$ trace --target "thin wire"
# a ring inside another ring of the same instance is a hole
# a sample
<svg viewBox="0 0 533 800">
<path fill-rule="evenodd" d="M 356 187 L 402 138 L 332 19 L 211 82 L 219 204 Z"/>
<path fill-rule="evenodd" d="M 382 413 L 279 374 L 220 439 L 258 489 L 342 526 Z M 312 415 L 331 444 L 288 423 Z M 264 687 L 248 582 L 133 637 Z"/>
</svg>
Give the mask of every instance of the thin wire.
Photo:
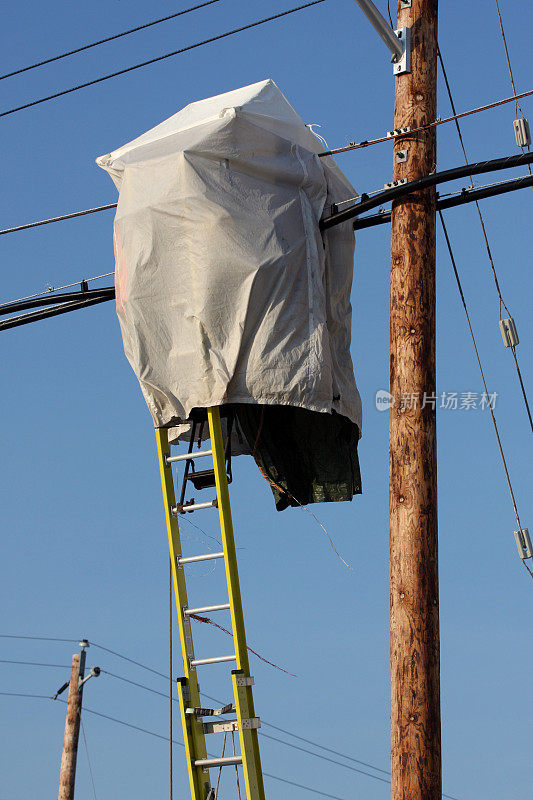
<svg viewBox="0 0 533 800">
<path fill-rule="evenodd" d="M 476 182 L 474 182 L 474 186 L 471 185 L 467 187 L 464 187 L 459 190 L 453 192 L 445 193 L 439 193 L 439 199 L 442 199 L 459 195 L 474 190 L 480 190 L 500 185 L 508 182 L 509 179 L 504 179 L 497 181 L 480 185 Z M 528 177 L 524 175 L 514 180 L 521 180 Z"/>
<path fill-rule="evenodd" d="M 57 287 L 49 286 L 44 290 L 35 294 L 17 299 L 18 300 L 10 301 L 15 303 L 49 294 L 68 288 L 80 285 L 83 282 L 88 283 L 109 276 L 114 275 L 114 271 L 103 274 L 79 280 L 73 283 Z"/>
<path fill-rule="evenodd" d="M 489 397 L 488 390 L 475 336 L 471 322 L 466 301 L 464 295 L 453 252 L 450 240 L 442 212 L 438 211 L 453 269 L 458 288 L 465 313 L 481 376 L 486 396 Z M 506 477 L 514 511 L 519 530 L 522 530 L 518 509 L 502 445 L 494 412 L 490 400 L 488 405 Z M 533 576 L 528 566 L 522 560 L 528 571 Z"/>
<path fill-rule="evenodd" d="M 359 761 L 348 756 L 291 733 L 268 723 L 262 719 L 262 725 L 274 728 L 294 737 L 312 744 L 317 747 L 337 754 L 348 759 L 368 766 L 376 771 L 389 775 L 389 773 L 365 762 Z M 131 728 L 168 741 L 168 737 L 156 733 L 124 721 L 91 709 L 84 707 L 84 711 L 88 712 Z M 327 794 L 309 787 L 294 783 L 286 779 L 264 772 L 263 775 L 316 793 L 326 797 L 332 797 L 336 800 L 343 800 L 331 795 Z M 296 746 L 275 737 L 269 736 L 260 731 L 260 735 L 319 758 L 323 759 L 325 758 L 320 755 Z M 0 695 L 4 695 L 44 699 L 51 699 L 48 695 L 40 695 L 5 692 L 1 691 Z M 391 782 L 361 770 L 357 770 L 341 763 L 329 759 L 324 759 L 341 766 L 345 766 L 350 769 L 385 783 Z M 223 702 L 202 692 L 201 693 L 204 697 L 218 703 Z M 457 800 L 457 798 L 443 793 L 442 797 L 452 800 Z M 173 739 L 174 743 L 184 747 L 183 743 Z M 107 674 L 111 674 L 104 670 L 101 671 Z M 58 701 L 66 703 L 65 699 Z M 161 694 L 159 691 L 154 693 Z"/>
<path fill-rule="evenodd" d="M 111 672 L 105 669 L 101 669 L 101 674 L 106 674 L 114 678 L 147 691 L 153 694 L 158 695 L 168 700 L 168 694 L 154 689 L 153 688 L 124 677 Z M 173 702 L 178 702 L 177 699 L 173 698 Z"/>
<path fill-rule="evenodd" d="M 390 4 L 390 0 L 387 0 L 387 8 L 390 24 L 391 28 L 395 29 L 394 28 L 391 12 Z"/>
<path fill-rule="evenodd" d="M 48 667 L 68 669 L 72 666 L 71 665 L 55 664 L 36 662 L 24 661 L 12 660 L 0 659 L 0 663 L 12 664 L 25 665 L 37 666 L 42 667 Z"/>
<path fill-rule="evenodd" d="M 166 741 L 168 737 L 162 735 L 133 724 L 124 721 L 85 707 L 84 711 L 133 729 Z M 324 797 L 331 798 L 331 800 L 346 800 L 346 799 L 326 793 L 308 786 L 300 784 L 273 774 L 263 772 L 263 776 L 306 790 Z M 47 695 L 41 695 L 25 694 L 5 692 L 0 692 L 0 695 L 7 695 L 46 699 L 50 699 Z M 183 743 L 173 739 L 175 744 L 185 747 Z M 61 700 L 59 701 L 65 703 L 66 701 Z"/>
<path fill-rule="evenodd" d="M 85 748 L 90 775 L 93 790 L 94 800 L 97 800 L 94 778 L 93 773 L 87 742 L 85 730 L 82 717 L 80 714 L 80 721 L 82 732 Z"/>
<path fill-rule="evenodd" d="M 299 735 L 268 722 L 262 719 L 262 726 L 268 727 L 283 733 L 320 749 L 364 766 L 386 775 L 390 775 L 390 773 L 367 762 L 363 761 Z M 145 685 L 111 672 L 103 668 L 101 672 L 122 681 L 135 686 L 162 697 L 167 698 L 166 694 Z M 160 676 L 168 680 L 169 676 L 159 672 L 156 670 L 115 651 L 113 651 L 91 642 L 91 645 L 99 648 L 114 655 Z M 78 641 L 74 639 L 57 639 L 50 637 L 37 637 L 0 634 L 0 638 L 4 637 L 28 639 L 42 639 L 61 642 L 65 641 L 70 642 Z M 201 692 L 202 696 L 212 701 L 222 705 L 223 701 L 217 698 Z M 48 698 L 44 695 L 34 695 L 38 697 Z M 266 735 L 262 731 L 260 735 Z M 281 743 L 284 740 L 276 740 Z M 284 744 L 291 746 L 289 742 Z M 446 797 L 451 797 L 448 795 L 442 795 Z"/>
<path fill-rule="evenodd" d="M 172 563 L 169 556 L 169 599 L 168 603 L 169 607 L 169 792 L 170 800 L 173 800 L 173 746 L 172 742 L 173 732 L 173 707 L 172 703 L 173 699 L 172 694 L 173 657 L 172 648 L 173 641 L 172 634 L 172 614 L 173 610 L 172 603 Z"/>
<path fill-rule="evenodd" d="M 9 638 L 25 640 L 36 640 L 47 641 L 62 642 L 66 642 L 71 643 L 80 641 L 77 639 L 66 638 L 44 637 L 38 636 L 20 635 L 4 634 L 0 634 L 0 638 Z"/>
<path fill-rule="evenodd" d="M 263 772 L 263 776 L 274 779 L 289 785 L 306 790 L 323 797 L 329 798 L 332 800 L 346 800 L 346 798 L 342 798 L 338 796 L 323 792 L 319 790 L 303 785 L 287 779 L 282 778 L 278 776 L 265 772 Z"/>
<path fill-rule="evenodd" d="M 478 201 L 476 199 L 475 203 L 478 213 L 488 255 L 500 303 L 500 320 L 501 318 L 501 308 L 503 305 L 510 317 L 511 315 L 502 295 L 495 266 L 490 247 L 484 221 Z M 453 113 L 455 114 L 455 106 L 442 55 L 439 46 L 437 52 L 444 78 L 448 96 Z M 469 161 L 460 126 L 456 118 L 455 123 L 466 166 L 469 166 Z M 470 177 L 471 188 L 474 188 L 472 176 Z"/>
<path fill-rule="evenodd" d="M 22 110 L 74 92 L 158 62 L 242 32 L 324 2 L 326 0 L 310 0 L 312 1 L 288 10 L 209 38 L 188 46 L 111 73 L 92 80 L 38 99 L 0 113 L 0 118 L 13 114 Z"/>
<path fill-rule="evenodd" d="M 220 766 L 218 772 L 217 780 L 216 784 L 215 793 L 215 800 L 217 800 L 218 796 L 219 787 L 222 771 L 222 766 Z M 224 732 L 222 751 L 222 758 L 224 757 L 227 737 L 227 732 Z"/>
<path fill-rule="evenodd" d="M 310 755 L 333 764 L 344 767 L 349 770 L 375 779 L 385 783 L 390 784 L 390 780 L 376 776 L 352 766 L 319 754 L 313 752 L 307 749 L 291 743 L 282 740 L 274 736 L 261 732 L 260 735 L 264 738 L 277 742 L 296 750 Z M 384 772 L 383 770 L 379 770 L 380 772 Z"/>
<path fill-rule="evenodd" d="M 279 727 L 266 722 L 262 718 L 262 725 L 272 728 L 302 741 L 351 761 L 373 769 L 386 775 L 390 775 L 390 773 L 371 764 L 351 757 L 338 751 L 326 747 L 303 737 L 299 736 Z M 372 777 L 377 777 L 363 771 L 313 752 L 270 735 L 266 734 L 262 731 L 260 735 L 289 747 L 338 765 L 367 776 Z M 101 672 L 128 683 L 163 697 L 167 696 L 163 693 L 151 688 L 110 672 L 102 668 Z M 202 693 L 206 698 L 222 704 L 221 700 Z"/>
<path fill-rule="evenodd" d="M 390 776 L 390 772 L 377 767 L 367 762 L 356 759 L 346 754 L 324 746 L 311 740 L 300 736 L 280 727 L 267 722 L 262 719 L 261 721 L 262 725 L 271 728 L 321 749 L 351 761 L 368 767 L 376 771 Z M 260 735 L 265 735 L 263 731 Z"/>
<path fill-rule="evenodd" d="M 112 650 L 101 645 L 91 641 L 91 646 L 95 647 L 136 665 L 161 677 L 166 679 L 168 682 L 169 676 L 159 671 L 145 665 L 129 657 Z"/>
<path fill-rule="evenodd" d="M 163 740 L 168 741 L 168 737 L 127 722 L 103 713 L 84 707 L 83 711 L 109 720 L 155 737 Z M 173 740 L 173 743 L 185 747 L 183 743 L 177 740 Z M 60 702 L 67 703 L 63 700 L 60 700 Z"/>
<path fill-rule="evenodd" d="M 239 779 L 239 773 L 237 764 L 235 764 L 236 782 L 237 788 L 238 800 L 241 800 L 240 786 Z M 234 731 L 232 729 L 231 733 L 232 743 L 232 748 L 234 757 L 236 753 L 235 744 Z"/>
<path fill-rule="evenodd" d="M 386 136 L 360 142 L 353 142 L 348 145 L 316 154 L 320 157 L 324 157 L 368 147 L 377 144 L 398 139 L 409 138 L 415 133 L 431 129 L 455 120 L 495 108 L 510 102 L 533 95 L 533 90 L 529 90 L 518 95 L 502 99 L 486 105 L 478 107 L 462 113 L 453 115 L 447 118 L 434 120 L 435 121 L 413 129 L 402 136 Z"/>
<path fill-rule="evenodd" d="M 516 88 L 510 58 L 502 18 L 500 11 L 498 0 L 495 0 L 499 22 L 501 34 L 507 62 L 510 80 L 514 95 L 517 96 Z M 515 105 L 517 116 L 519 111 L 523 118 L 525 118 L 524 114 L 517 100 L 516 99 Z"/>
<path fill-rule="evenodd" d="M 533 433 L 533 420 L 529 403 L 525 387 L 523 381 L 521 371 L 519 366 L 518 359 L 516 353 L 516 346 L 514 345 L 510 348 L 514 359 L 517 372 L 524 401 L 527 413 L 529 418 L 530 426 Z"/>
<path fill-rule="evenodd" d="M 477 200 L 475 202 L 489 260 L 499 300 L 499 318 L 502 319 L 502 305 L 506 310 L 509 317 L 513 317 L 503 298 L 489 242 L 484 220 L 479 203 Z M 512 349 L 517 372 L 519 379 L 523 398 L 532 431 L 533 433 L 533 421 L 528 398 L 522 378 L 517 357 L 514 346 Z M 444 78 L 451 107 L 455 114 L 455 106 L 442 55 L 439 46 L 437 52 Z M 469 162 L 460 126 L 457 118 L 455 122 L 466 165 L 468 166 Z M 471 175 L 470 179 L 471 189 L 475 188 Z M 516 91 L 514 85 L 514 80 L 512 79 L 513 90 L 516 97 Z M 532 175 L 530 166 L 528 165 L 529 171 Z"/>
<path fill-rule="evenodd" d="M 136 27 L 77 48 L 69 51 L 33 64 L 13 71 L 0 76 L 1 80 L 35 69 L 42 66 L 81 52 L 139 31 L 191 12 L 220 1 L 218 0 L 207 0 L 207 1 L 189 8 Z"/>
<path fill-rule="evenodd" d="M 115 208 L 117 207 L 117 203 L 112 203 L 104 205 L 58 216 L 34 222 L 28 223 L 13 227 L 0 230 L 0 235 L 4 235 L 40 226 L 83 216 Z"/>
</svg>

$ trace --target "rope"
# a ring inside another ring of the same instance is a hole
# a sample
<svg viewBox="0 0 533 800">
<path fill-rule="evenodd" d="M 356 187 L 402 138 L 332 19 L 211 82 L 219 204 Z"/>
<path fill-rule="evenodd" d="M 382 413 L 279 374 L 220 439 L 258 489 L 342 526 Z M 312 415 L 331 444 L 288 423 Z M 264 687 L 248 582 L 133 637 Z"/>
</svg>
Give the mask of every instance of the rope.
<svg viewBox="0 0 533 800">
<path fill-rule="evenodd" d="M 55 56 L 5 74 L 0 76 L 0 80 L 2 80 L 28 71 L 95 47 L 104 43 L 112 41 L 150 27 L 202 8 L 220 0 L 208 0 L 208 1 L 184 10 L 169 15 L 164 17 L 119 33 Z"/>
<path fill-rule="evenodd" d="M 313 0 L 302 5 L 226 32 L 185 47 L 100 77 L 27 103 L 0 113 L 0 118 L 57 98 L 133 71 L 214 42 L 297 12 L 325 1 L 326 0 Z"/>
<path fill-rule="evenodd" d="M 200 622 L 212 625 L 233 638 L 232 632 L 209 618 L 192 613 L 188 616 Z M 251 647 L 247 646 L 247 650 L 264 662 L 281 671 L 293 677 L 299 677 L 296 675 L 289 672 L 283 668 L 268 660 L 255 651 Z"/>
<path fill-rule="evenodd" d="M 456 281 L 466 317 L 472 341 L 486 396 L 489 397 L 485 376 L 478 349 L 476 340 L 458 272 L 450 240 L 442 212 L 438 211 L 453 269 Z M 502 462 L 519 531 L 522 529 L 517 505 L 504 453 L 492 404 L 489 402 L 488 404 Z M 525 565 L 528 570 L 533 578 L 533 574 L 527 565 Z M 525 564 L 524 560 L 521 561 Z"/>
</svg>

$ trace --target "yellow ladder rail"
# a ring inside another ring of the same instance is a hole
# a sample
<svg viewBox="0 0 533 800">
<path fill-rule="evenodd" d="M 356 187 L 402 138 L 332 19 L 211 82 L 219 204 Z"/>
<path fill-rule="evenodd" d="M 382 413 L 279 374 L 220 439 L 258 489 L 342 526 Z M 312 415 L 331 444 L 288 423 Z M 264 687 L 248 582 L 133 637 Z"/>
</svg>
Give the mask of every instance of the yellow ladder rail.
<svg viewBox="0 0 533 800">
<path fill-rule="evenodd" d="M 206 758 L 207 752 L 202 720 L 186 713 L 186 708 L 192 706 L 201 707 L 196 669 L 190 666 L 190 661 L 194 659 L 194 650 L 190 619 L 184 615 L 182 610 L 188 607 L 187 592 L 183 568 L 177 565 L 182 552 L 178 521 L 171 512 L 175 504 L 175 496 L 171 466 L 167 462 L 167 458 L 170 454 L 167 429 L 160 428 L 155 431 L 162 486 L 171 565 L 183 662 L 183 670 L 184 678 L 178 682 L 178 693 L 192 800 L 206 800 L 210 789 L 209 771 L 193 766 L 196 760 Z"/>
<path fill-rule="evenodd" d="M 243 729 L 243 719 L 251 719 L 255 717 L 252 689 L 253 680 L 250 675 L 243 614 L 237 566 L 237 562 L 225 461 L 225 452 L 222 436 L 219 407 L 210 407 L 207 411 L 214 465 L 219 515 L 227 582 L 237 667 L 232 673 L 232 679 L 244 776 L 247 800 L 264 800 L 264 789 L 258 742 L 257 729 Z"/>
<path fill-rule="evenodd" d="M 203 723 L 201 702 L 195 665 L 216 661 L 233 660 L 232 656 L 216 659 L 195 660 L 190 620 L 184 571 L 181 561 L 182 553 L 174 489 L 167 429 L 156 429 L 156 438 L 165 508 L 165 512 L 184 671 L 184 677 L 178 680 L 178 690 L 192 800 L 213 800 L 214 791 L 210 784 L 209 767 L 220 766 L 221 762 L 242 764 L 247 800 L 264 800 L 265 796 L 258 742 L 257 728 L 260 724 L 255 715 L 252 688 L 254 680 L 250 673 L 231 513 L 223 438 L 219 407 L 210 407 L 207 412 L 216 490 L 216 505 L 218 509 L 233 636 L 236 667 L 231 674 L 236 720 L 223 720 L 219 723 Z M 207 756 L 205 734 L 220 729 L 238 730 L 241 756 L 216 759 Z M 186 460 L 186 456 L 178 456 L 171 460 Z M 196 505 L 196 508 L 206 507 L 211 504 Z M 212 557 L 223 557 L 221 552 Z M 227 608 L 223 605 L 214 608 Z"/>
</svg>

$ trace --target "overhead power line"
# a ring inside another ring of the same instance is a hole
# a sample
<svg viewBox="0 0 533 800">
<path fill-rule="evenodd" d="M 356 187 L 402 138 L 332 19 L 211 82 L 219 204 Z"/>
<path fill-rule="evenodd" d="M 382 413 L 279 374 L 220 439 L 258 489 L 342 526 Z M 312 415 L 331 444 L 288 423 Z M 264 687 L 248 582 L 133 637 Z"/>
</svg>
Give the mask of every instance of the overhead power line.
<svg viewBox="0 0 533 800">
<path fill-rule="evenodd" d="M 464 188 L 458 192 L 443 196 L 437 199 L 436 210 L 442 210 L 473 202 L 477 200 L 491 197 L 533 186 L 533 176 L 528 175 L 520 178 L 501 182 L 474 189 Z M 391 222 L 391 211 L 382 210 L 377 214 L 357 218 L 353 224 L 354 230 L 358 230 Z"/>
<path fill-rule="evenodd" d="M 214 42 L 234 35 L 297 12 L 327 1 L 325 0 L 312 0 L 312 1 L 288 10 L 209 38 L 196 43 L 134 65 L 77 85 L 72 87 L 38 99 L 0 113 L 1 118 L 48 101 L 71 93 L 150 65 Z"/>
<path fill-rule="evenodd" d="M 391 773 L 372 764 L 323 745 L 266 721 L 262 718 L 262 726 L 271 728 L 317 748 L 346 760 L 369 768 L 388 777 Z M 361 770 L 354 768 L 347 764 L 333 760 L 273 736 L 266 734 L 262 731 L 260 735 L 284 745 L 318 758 L 335 764 L 383 782 L 389 783 L 389 781 Z M 121 653 L 110 649 L 91 641 L 91 645 L 159 676 L 168 681 L 169 676 Z M 102 674 L 106 674 L 114 678 L 164 698 L 169 699 L 167 694 L 109 671 L 105 669 L 101 669 Z M 49 641 L 66 642 L 74 642 L 79 640 L 71 639 L 59 639 L 51 637 L 37 637 L 0 634 L 0 638 L 29 639 L 43 639 Z M 0 692 L 0 694 L 27 697 L 36 697 L 49 699 L 48 695 L 29 695 L 21 693 Z M 207 699 L 216 703 L 223 704 L 222 700 L 201 692 L 201 695 Z M 129 724 L 98 712 L 92 711 L 94 713 L 125 725 Z M 134 728 L 168 740 L 168 738 L 143 729 L 129 725 Z M 444 798 L 451 800 L 458 799 L 443 793 Z"/>
<path fill-rule="evenodd" d="M 57 222 L 75 218 L 88 215 L 106 210 L 112 209 L 117 207 L 117 203 L 112 203 L 62 215 L 41 220 L 35 222 L 27 223 L 17 226 L 0 230 L 0 235 L 3 235 L 36 227 Z"/>
<path fill-rule="evenodd" d="M 490 264 L 499 301 L 499 318 L 502 319 L 502 305 L 510 317 L 512 316 L 504 300 L 501 290 L 495 264 L 490 245 L 483 215 L 477 198 L 475 203 L 489 262 Z M 532 432 L 533 432 L 533 420 L 529 402 L 522 376 L 516 352 L 516 345 L 510 347 L 512 353 L 526 411 Z M 455 105 L 443 58 L 440 48 L 438 46 L 437 51 L 452 111 L 455 115 Z M 501 17 L 497 0 L 496 2 L 501 29 L 505 47 L 514 95 L 516 98 L 516 90 L 505 39 Z M 458 118 L 455 123 L 466 166 L 469 166 L 469 161 Z M 473 177 L 470 175 L 470 187 L 474 189 Z M 527 163 L 527 166 L 531 177 L 531 164 Z M 521 151 L 524 156 L 525 151 L 522 146 Z M 518 111 L 519 105 L 517 100 L 516 105 Z"/>
<path fill-rule="evenodd" d="M 450 239 L 444 220 L 443 213 L 439 210 L 439 215 L 459 293 L 464 310 L 480 373 L 486 396 L 489 397 L 489 393 L 481 360 L 479 353 L 475 336 L 456 263 Z M 493 408 L 489 401 L 488 405 L 496 437 L 500 455 L 506 478 L 513 507 L 518 527 L 518 530 L 522 530 L 521 523 L 516 500 L 497 424 Z M 522 562 L 533 579 L 533 573 L 523 559 Z"/>
<path fill-rule="evenodd" d="M 221 0 L 208 0 L 202 3 L 141 25 L 122 32 L 76 48 L 18 69 L 0 76 L 0 81 L 37 68 L 57 61 L 103 44 L 129 35 L 139 31 L 156 25 L 213 4 Z"/>
<path fill-rule="evenodd" d="M 26 665 L 44 667 L 70 669 L 72 665 L 56 664 L 46 663 L 25 661 L 11 660 L 4 659 L 0 659 L 0 663 L 9 664 Z"/>
<path fill-rule="evenodd" d="M 51 637 L 35 636 L 25 635 L 3 634 L 0 633 L 0 638 L 7 638 L 23 640 L 47 641 L 60 642 L 77 643 L 81 640 L 72 638 L 61 638 Z"/>
<path fill-rule="evenodd" d="M 169 742 L 169 737 L 162 735 L 139 726 L 83 706 L 83 712 L 92 714 L 132 729 Z M 263 772 L 263 776 L 282 782 L 288 785 L 294 786 L 326 798 L 331 798 L 331 800 L 346 800 L 346 798 L 342 798 L 290 780 L 267 772 Z M 30 694 L 26 693 L 5 692 L 1 691 L 0 695 L 44 699 L 52 699 L 45 695 Z M 172 742 L 184 748 L 183 743 L 173 738 Z M 65 703 L 66 701 L 60 699 L 57 701 Z"/>
<path fill-rule="evenodd" d="M 402 137 L 401 135 L 393 136 L 386 136 L 360 142 L 353 142 L 345 146 L 325 151 L 318 154 L 321 157 L 329 156 L 364 148 L 377 144 L 398 139 L 409 138 L 415 133 L 433 128 L 452 121 L 495 108 L 510 102 L 514 102 L 519 99 L 533 95 L 533 90 L 529 90 L 518 95 L 502 99 L 498 101 L 463 112 L 443 119 L 439 119 L 420 127 L 412 129 Z"/>
<path fill-rule="evenodd" d="M 112 209 L 117 207 L 117 203 L 113 203 L 65 214 L 0 230 L 0 236 L 40 226 L 71 219 L 107 210 Z M 518 166 L 523 163 L 527 163 L 528 153 L 521 158 L 520 156 L 509 156 L 504 168 Z M 478 162 L 488 166 L 480 171 L 486 172 L 503 167 L 491 166 L 501 162 L 501 158 L 492 161 Z M 471 174 L 467 171 L 462 171 L 446 179 L 450 180 Z M 385 201 L 380 197 L 378 202 L 373 204 L 375 206 Z M 70 284 L 66 286 L 57 288 L 67 288 L 77 284 Z M 377 195 L 382 194 L 383 190 L 371 194 Z M 38 296 L 46 292 L 43 292 L 29 297 Z M 475 165 L 469 164 L 473 169 Z M 107 276 L 114 273 L 106 273 Z M 106 277 L 104 275 L 96 277 Z M 377 141 L 386 141 L 385 140 L 375 140 Z"/>
</svg>

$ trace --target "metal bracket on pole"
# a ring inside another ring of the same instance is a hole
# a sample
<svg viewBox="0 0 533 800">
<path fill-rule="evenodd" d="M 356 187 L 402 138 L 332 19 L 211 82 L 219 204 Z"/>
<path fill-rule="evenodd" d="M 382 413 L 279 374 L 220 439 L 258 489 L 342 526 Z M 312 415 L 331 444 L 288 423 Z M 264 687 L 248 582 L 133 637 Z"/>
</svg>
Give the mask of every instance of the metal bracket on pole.
<svg viewBox="0 0 533 800">
<path fill-rule="evenodd" d="M 393 71 L 395 75 L 405 74 L 411 72 L 411 29 L 407 27 L 395 31 L 396 34 L 402 46 L 402 55 L 393 62 Z"/>
<path fill-rule="evenodd" d="M 371 0 L 355 0 L 371 24 L 382 39 L 392 54 L 393 68 L 394 75 L 400 75 L 411 71 L 411 51 L 410 28 L 404 28 L 394 31 Z"/>
</svg>

